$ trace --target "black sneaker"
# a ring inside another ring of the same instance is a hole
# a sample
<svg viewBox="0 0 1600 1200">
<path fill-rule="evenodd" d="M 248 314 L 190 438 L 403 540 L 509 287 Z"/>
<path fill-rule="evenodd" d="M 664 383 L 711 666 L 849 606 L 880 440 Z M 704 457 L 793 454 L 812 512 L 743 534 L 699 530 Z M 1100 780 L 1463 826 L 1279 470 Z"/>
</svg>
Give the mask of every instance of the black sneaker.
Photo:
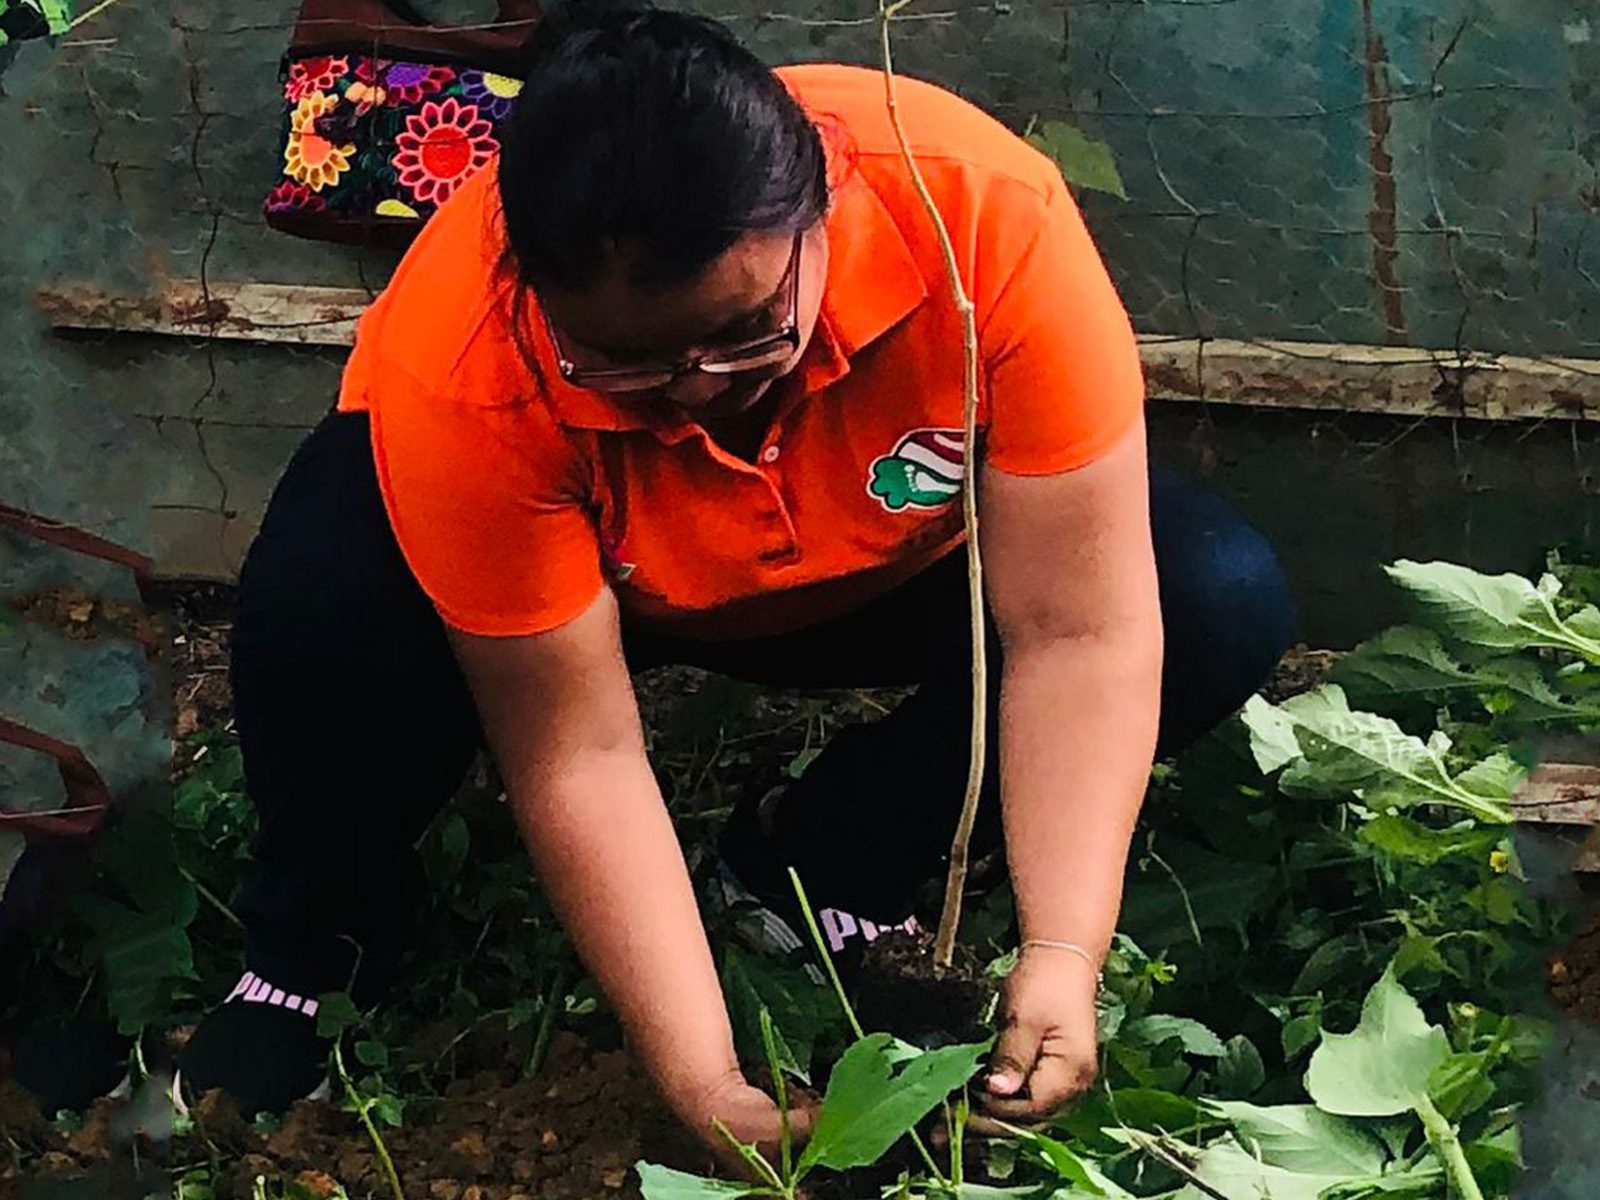
<svg viewBox="0 0 1600 1200">
<path fill-rule="evenodd" d="M 327 1065 L 333 1042 L 317 1035 L 317 1000 L 286 992 L 251 972 L 245 973 L 224 1003 L 207 1015 L 200 1023 L 179 1055 L 173 1086 L 174 1102 L 181 1112 L 214 1088 L 224 1091 L 247 1120 L 261 1113 L 282 1113 L 298 1100 L 326 1098 L 331 1092 Z"/>
<path fill-rule="evenodd" d="M 768 792 L 757 804 L 737 807 L 719 839 L 719 861 L 715 879 L 718 901 L 754 950 L 779 956 L 788 956 L 804 948 L 808 958 L 815 959 L 815 949 L 791 883 L 767 831 L 770 814 L 783 790 L 781 785 Z M 844 985 L 852 985 L 867 946 L 886 933 L 897 930 L 916 935 L 921 929 L 914 915 L 879 923 L 830 906 L 814 910 L 818 925 Z"/>
<path fill-rule="evenodd" d="M 64 1110 L 80 1113 L 100 1098 L 125 1096 L 132 1089 L 128 1065 L 134 1038 L 119 1033 L 110 1023 L 79 1022 L 63 1026 L 30 1029 L 18 1038 L 12 1072 L 13 1080 L 33 1097 L 42 1112 L 49 1116 Z"/>
</svg>

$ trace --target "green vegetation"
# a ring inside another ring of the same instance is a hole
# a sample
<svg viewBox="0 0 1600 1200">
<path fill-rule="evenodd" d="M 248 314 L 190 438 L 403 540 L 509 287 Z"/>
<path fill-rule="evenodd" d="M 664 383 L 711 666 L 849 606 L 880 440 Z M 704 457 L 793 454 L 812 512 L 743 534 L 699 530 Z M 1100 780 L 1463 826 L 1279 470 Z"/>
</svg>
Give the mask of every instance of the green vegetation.
<svg viewBox="0 0 1600 1200">
<path fill-rule="evenodd" d="M 842 1173 L 847 1194 L 985 1197 L 1161 1197 L 1167 1200 L 1341 1200 L 1507 1196 L 1517 1172 L 1517 1117 L 1549 1033 L 1542 1006 L 1542 950 L 1563 934 L 1562 915 L 1526 894 L 1509 825 L 1509 799 L 1545 736 L 1600 727 L 1600 572 L 1555 562 L 1544 581 L 1484 576 L 1443 564 L 1397 564 L 1390 573 L 1414 602 L 1417 624 L 1387 631 L 1340 659 L 1328 684 L 1275 704 L 1262 697 L 1178 762 L 1158 767 L 1131 860 L 1121 933 L 1106 965 L 1100 1006 L 1101 1078 L 1088 1096 L 1045 1128 L 985 1139 L 969 1133 L 966 1085 L 980 1066 L 984 1045 L 909 1046 L 887 1030 L 856 1031 L 838 996 L 806 974 L 809 955 L 776 961 L 742 945 L 736 912 L 712 917 L 741 1052 L 787 1097 L 790 1080 L 825 1092 L 814 1137 L 769 1161 L 745 1150 L 751 1183 L 713 1181 L 646 1164 L 639 1175 L 649 1200 L 829 1192 Z M 489 1034 L 534 1073 L 559 1028 L 614 1046 L 615 1026 L 540 896 L 493 780 L 486 775 L 430 828 L 422 847 L 431 891 L 403 992 L 379 1012 L 361 1013 L 341 994 L 322 997 L 323 1031 L 340 1034 L 341 1100 L 374 1137 L 414 1119 L 466 1071 L 476 1038 Z M 31 1010 L 108 1016 L 129 1031 L 161 1032 L 191 1021 L 232 983 L 241 935 L 228 904 L 242 877 L 254 822 L 232 736 L 208 730 L 185 742 L 171 804 L 137 804 L 98 851 L 95 877 L 39 952 L 23 998 Z M 774 762 L 805 763 L 839 721 L 884 710 L 883 696 L 801 701 L 710 678 L 690 688 L 644 686 L 655 759 L 697 871 L 707 866 L 707 839 L 735 795 L 759 786 Z M 1002 975 L 1012 961 L 1010 898 L 1002 888 L 969 907 L 962 935 Z M 213 1185 L 203 1145 L 174 1156 L 173 1190 L 197 1200 Z M 941 1128 L 908 1155 L 901 1139 L 930 1121 Z M 296 1195 L 292 1181 L 265 1179 L 262 1197 Z"/>
</svg>

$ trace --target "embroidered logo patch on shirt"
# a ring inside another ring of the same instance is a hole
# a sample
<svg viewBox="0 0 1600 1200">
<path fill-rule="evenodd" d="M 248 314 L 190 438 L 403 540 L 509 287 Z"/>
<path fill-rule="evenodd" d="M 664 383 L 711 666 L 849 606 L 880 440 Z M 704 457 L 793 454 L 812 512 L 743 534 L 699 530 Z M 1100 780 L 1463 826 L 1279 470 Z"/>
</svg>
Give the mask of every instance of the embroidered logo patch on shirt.
<svg viewBox="0 0 1600 1200">
<path fill-rule="evenodd" d="M 925 428 L 907 432 L 891 452 L 876 459 L 871 466 L 867 489 L 889 511 L 898 512 L 909 507 L 932 508 L 944 505 L 959 495 L 965 473 L 964 433 L 961 429 Z"/>
</svg>

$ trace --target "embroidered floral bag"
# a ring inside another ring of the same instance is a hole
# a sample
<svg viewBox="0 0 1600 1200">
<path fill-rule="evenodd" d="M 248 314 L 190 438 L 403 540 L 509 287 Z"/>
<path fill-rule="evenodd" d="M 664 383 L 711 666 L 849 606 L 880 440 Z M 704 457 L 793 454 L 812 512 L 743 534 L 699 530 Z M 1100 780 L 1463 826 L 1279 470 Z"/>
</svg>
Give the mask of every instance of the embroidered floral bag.
<svg viewBox="0 0 1600 1200">
<path fill-rule="evenodd" d="M 404 247 L 441 203 L 498 150 L 496 131 L 521 87 L 522 50 L 539 15 L 538 0 L 500 0 L 497 19 L 474 26 L 433 26 L 403 0 L 304 0 L 281 72 L 286 109 L 282 134 L 281 176 L 263 205 L 268 225 L 288 233 L 316 239 Z"/>
</svg>

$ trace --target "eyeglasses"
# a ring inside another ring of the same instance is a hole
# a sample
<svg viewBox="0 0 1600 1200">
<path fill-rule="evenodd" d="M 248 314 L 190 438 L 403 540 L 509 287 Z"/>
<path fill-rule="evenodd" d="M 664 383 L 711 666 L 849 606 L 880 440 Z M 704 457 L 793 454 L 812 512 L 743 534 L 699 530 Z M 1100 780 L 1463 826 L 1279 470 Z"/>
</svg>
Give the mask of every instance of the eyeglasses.
<svg viewBox="0 0 1600 1200">
<path fill-rule="evenodd" d="M 618 368 L 585 368 L 572 361 L 557 332 L 542 311 L 546 331 L 556 351 L 560 374 L 567 383 L 599 391 L 621 393 L 659 389 L 693 373 L 723 376 L 774 367 L 788 360 L 800 346 L 799 315 L 800 261 L 804 232 L 796 232 L 786 272 L 788 287 L 785 323 L 780 330 L 751 340 L 697 353 L 671 364 Z"/>
</svg>

